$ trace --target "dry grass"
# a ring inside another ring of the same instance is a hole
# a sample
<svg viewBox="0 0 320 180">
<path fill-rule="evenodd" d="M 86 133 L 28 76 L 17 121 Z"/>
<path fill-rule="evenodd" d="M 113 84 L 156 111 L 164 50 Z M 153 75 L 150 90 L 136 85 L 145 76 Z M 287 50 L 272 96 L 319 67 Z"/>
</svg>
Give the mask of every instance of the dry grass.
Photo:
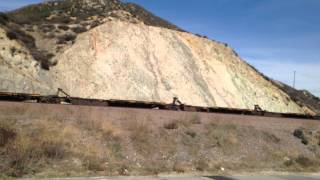
<svg viewBox="0 0 320 180">
<path fill-rule="evenodd" d="M 199 115 L 197 114 L 193 114 L 190 120 L 190 123 L 193 124 L 201 124 L 201 119 Z"/>
<path fill-rule="evenodd" d="M 6 139 L 4 146 L 1 151 L 4 156 L 0 159 L 6 164 L 4 166 L 0 166 L 0 170 L 8 176 L 19 177 L 23 176 L 25 174 L 34 174 L 46 168 L 52 168 L 52 163 L 61 163 L 76 158 L 81 162 L 74 169 L 94 171 L 104 171 L 108 168 L 106 164 L 109 160 L 110 164 L 117 164 L 122 158 L 121 146 L 118 138 L 121 132 L 111 122 L 103 121 L 85 122 L 88 124 L 81 124 L 82 126 L 76 123 L 61 123 L 62 121 L 47 119 L 43 120 L 38 120 L 26 125 L 21 129 L 17 129 L 17 123 L 15 122 L 9 123 L 3 119 L 0 124 L 0 129 L 5 129 L 9 132 L 15 132 L 17 135 Z M 88 137 L 83 136 L 87 133 Z M 1 138 L 3 139 L 1 132 Z"/>
<path fill-rule="evenodd" d="M 208 160 L 202 159 L 204 158 L 200 158 L 195 162 L 195 166 L 196 170 L 200 171 L 204 171 L 209 169 L 210 166 L 209 165 L 207 161 Z"/>
<path fill-rule="evenodd" d="M 174 164 L 173 168 L 173 172 L 174 171 L 178 173 L 183 173 L 187 171 L 190 166 L 185 162 L 176 161 Z"/>
<path fill-rule="evenodd" d="M 236 146 L 239 145 L 239 140 L 237 134 L 238 134 L 237 127 L 233 125 L 221 125 L 219 126 L 215 124 L 210 124 L 207 128 L 207 135 L 209 139 L 214 145 L 219 147 L 223 149 L 225 153 L 226 152 L 231 151 L 235 148 L 239 148 Z"/>
<path fill-rule="evenodd" d="M 170 130 L 178 129 L 178 127 L 179 127 L 177 122 L 170 122 L 172 123 L 168 123 L 164 125 L 164 128 Z"/>
<path fill-rule="evenodd" d="M 152 135 L 151 130 L 147 124 L 146 122 L 134 120 L 135 121 L 130 122 L 129 125 L 130 134 L 130 138 L 134 147 L 137 151 L 139 153 L 143 155 L 150 155 L 150 154 L 153 149 L 154 145 L 152 141 L 151 142 Z"/>
<path fill-rule="evenodd" d="M 273 168 L 292 171 L 314 171 L 319 169 L 319 157 L 315 155 L 320 152 L 319 148 L 315 148 L 311 151 L 311 147 L 303 146 L 310 154 L 304 154 L 296 145 L 294 149 L 288 149 L 285 141 L 270 131 L 256 129 L 250 126 L 241 126 L 206 123 L 188 119 L 184 120 L 173 120 L 170 122 L 179 128 L 165 128 L 166 123 L 156 123 L 152 120 L 147 118 L 141 121 L 133 116 L 129 116 L 133 119 L 117 122 L 103 119 L 97 120 L 91 120 L 82 119 L 70 120 L 51 118 L 28 120 L 22 120 L 0 119 L 0 139 L 2 143 L 0 150 L 1 157 L 0 176 L 22 177 L 26 175 L 42 177 L 51 176 L 65 176 L 80 175 L 84 176 L 92 174 L 105 176 L 122 175 L 150 175 L 173 172 L 184 173 L 192 171 L 213 172 L 218 172 L 221 167 L 230 170 L 241 171 L 245 169 L 254 170 L 262 170 L 266 168 Z M 311 141 L 315 147 L 317 140 Z M 292 134 L 289 138 L 296 139 Z"/>
<path fill-rule="evenodd" d="M 15 129 L 15 125 L 10 127 L 14 130 L 11 130 L 17 133 L 17 136 L 5 145 L 3 152 L 6 155 L 4 160 L 8 166 L 3 169 L 9 176 L 19 177 L 25 174 L 33 173 L 36 169 L 41 167 L 41 165 L 46 163 L 46 160 L 55 160 L 62 159 L 67 155 L 66 147 L 67 143 L 63 135 L 59 131 L 60 128 L 58 124 L 53 124 L 48 121 L 46 122 L 40 122 L 34 127 L 34 131 L 31 132 Z"/>
<path fill-rule="evenodd" d="M 299 155 L 299 156 L 291 158 L 291 159 L 286 160 L 283 164 L 286 170 L 292 171 L 305 172 L 316 172 L 318 171 L 320 167 L 320 163 L 319 159 L 307 157 L 302 155 Z"/>
</svg>

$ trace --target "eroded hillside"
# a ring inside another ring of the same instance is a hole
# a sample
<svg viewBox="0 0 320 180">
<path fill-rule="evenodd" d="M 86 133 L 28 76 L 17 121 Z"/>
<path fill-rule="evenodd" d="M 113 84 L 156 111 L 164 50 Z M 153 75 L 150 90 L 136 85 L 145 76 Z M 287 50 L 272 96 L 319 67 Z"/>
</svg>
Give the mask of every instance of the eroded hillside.
<svg viewBox="0 0 320 180">
<path fill-rule="evenodd" d="M 178 97 L 183 103 L 202 106 L 217 106 L 239 108 L 252 108 L 257 104 L 267 111 L 306 113 L 315 114 L 315 109 L 295 100 L 275 83 L 271 81 L 246 63 L 227 45 L 183 31 L 175 26 L 153 15 L 137 5 L 105 0 L 100 1 L 88 0 L 77 1 L 67 0 L 29 6 L 2 16 L 0 31 L 0 65 L 0 91 L 49 94 L 55 94 L 58 88 L 62 88 L 71 95 L 86 98 L 135 100 L 171 102 L 173 97 Z M 34 12 L 37 16 L 33 15 L 29 12 Z"/>
<path fill-rule="evenodd" d="M 61 82 L 59 86 L 77 96 L 86 97 L 121 99 L 129 99 L 170 102 L 174 96 L 179 97 L 184 103 L 205 106 L 218 106 L 244 108 L 252 108 L 256 103 L 271 111 L 291 112 L 303 112 L 300 108 L 285 94 L 263 78 L 236 56 L 232 49 L 222 44 L 186 33 L 142 25 L 137 25 L 120 21 L 110 21 L 78 37 L 76 43 L 59 57 L 60 61 L 58 65 L 53 67 L 52 71 L 63 71 L 65 76 L 57 76 L 55 82 Z"/>
</svg>

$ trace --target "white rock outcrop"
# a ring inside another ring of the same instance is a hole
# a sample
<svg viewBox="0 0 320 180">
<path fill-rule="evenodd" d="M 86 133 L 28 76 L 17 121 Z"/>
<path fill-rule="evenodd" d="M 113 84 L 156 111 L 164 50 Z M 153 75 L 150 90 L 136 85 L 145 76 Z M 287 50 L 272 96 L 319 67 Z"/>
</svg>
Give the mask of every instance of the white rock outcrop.
<svg viewBox="0 0 320 180">
<path fill-rule="evenodd" d="M 80 35 L 72 46 L 56 57 L 59 63 L 48 71 L 44 71 L 32 65 L 28 66 L 29 70 L 15 71 L 10 70 L 11 66 L 2 62 L 0 70 L 0 91 L 26 92 L 51 94 L 56 92 L 56 88 L 62 88 L 72 96 L 88 98 L 157 101 L 169 103 L 175 95 L 185 104 L 204 106 L 217 106 L 239 108 L 248 108 L 252 109 L 255 104 L 259 104 L 265 110 L 279 112 L 296 112 L 301 113 L 305 111 L 293 101 L 283 92 L 237 56 L 232 49 L 224 44 L 220 43 L 188 33 L 171 30 L 163 28 L 147 26 L 142 24 L 135 24 L 117 20 L 108 22 Z M 22 76 L 27 73 L 31 80 L 24 78 L 17 78 L 13 76 Z M 0 62 L 9 60 L 4 60 L 2 51 L 0 51 Z M 12 84 L 4 83 L 5 79 Z"/>
</svg>

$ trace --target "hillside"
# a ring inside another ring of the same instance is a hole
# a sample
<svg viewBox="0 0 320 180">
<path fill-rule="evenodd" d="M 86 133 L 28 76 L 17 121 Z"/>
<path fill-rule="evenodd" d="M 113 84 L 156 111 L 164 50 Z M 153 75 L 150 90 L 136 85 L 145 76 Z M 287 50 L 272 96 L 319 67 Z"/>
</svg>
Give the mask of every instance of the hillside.
<svg viewBox="0 0 320 180">
<path fill-rule="evenodd" d="M 273 83 L 279 87 L 279 88 L 285 92 L 296 102 L 301 106 L 306 106 L 318 114 L 320 114 L 320 98 L 315 96 L 308 91 L 304 90 L 299 90 L 295 89 L 290 86 L 285 84 L 278 81 L 273 81 Z"/>
<path fill-rule="evenodd" d="M 28 6 L 0 16 L 0 64 L 0 91 L 49 94 L 55 94 L 58 88 L 62 88 L 72 96 L 88 98 L 137 100 L 171 102 L 174 96 L 178 97 L 183 103 L 202 106 L 216 106 L 252 109 L 257 103 L 265 110 L 277 112 L 290 112 L 316 114 L 318 107 L 302 98 L 298 101 L 288 92 L 246 63 L 226 44 L 218 42 L 186 32 L 136 5 L 115 0 L 68 0 L 56 1 Z"/>
<path fill-rule="evenodd" d="M 8 103 L 0 102 L 0 178 L 7 179 L 6 176 L 17 177 L 36 177 L 40 178 L 51 177 L 106 176 L 131 175 L 150 175 L 178 173 L 188 173 L 205 175 L 212 174 L 254 173 L 269 172 L 320 172 L 319 121 L 270 118 L 249 116 L 239 116 L 219 114 L 197 113 L 151 110 L 102 107 L 73 106 L 44 104 Z"/>
<path fill-rule="evenodd" d="M 213 175 L 247 173 L 261 173 L 266 172 L 278 174 L 285 172 L 319 172 L 320 166 L 320 141 L 319 121 L 270 118 L 250 116 L 239 116 L 209 113 L 197 113 L 135 109 L 41 104 L 31 103 L 16 103 L 0 102 L 0 179 L 8 179 L 8 177 L 35 177 L 39 178 L 52 177 L 72 177 L 134 175 L 149 175 L 182 173 L 204 175 Z"/>
<path fill-rule="evenodd" d="M 118 19 L 124 20 L 133 23 L 143 23 L 151 26 L 162 27 L 182 31 L 181 29 L 170 23 L 152 14 L 138 5 L 131 3 L 122 3 L 118 0 L 65 0 L 61 1 L 50 1 L 40 4 L 30 5 L 6 14 L 1 14 L 1 24 L 4 25 L 11 40 L 16 39 L 23 43 L 30 52 L 34 59 L 38 61 L 43 69 L 49 70 L 50 66 L 55 65 L 56 61 L 51 59 L 60 52 L 67 46 L 73 43 L 79 33 L 82 33 L 102 24 L 107 20 Z"/>
</svg>

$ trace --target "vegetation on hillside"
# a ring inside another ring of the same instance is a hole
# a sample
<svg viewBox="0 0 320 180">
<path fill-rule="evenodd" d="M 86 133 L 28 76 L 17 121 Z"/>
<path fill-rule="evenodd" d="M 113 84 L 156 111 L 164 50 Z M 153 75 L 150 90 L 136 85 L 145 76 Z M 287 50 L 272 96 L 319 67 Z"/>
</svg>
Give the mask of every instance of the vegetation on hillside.
<svg viewBox="0 0 320 180">
<path fill-rule="evenodd" d="M 286 135 L 281 137 L 274 131 L 257 129 L 253 126 L 226 124 L 204 123 L 197 115 L 187 118 L 158 124 L 153 119 L 145 120 L 136 119 L 134 115 L 120 121 L 114 121 L 107 119 L 96 120 L 79 118 L 75 120 L 67 120 L 63 118 L 44 117 L 40 119 L 18 119 L 1 117 L 0 122 L 0 177 L 48 177 L 100 175 L 108 176 L 115 175 L 154 175 L 160 173 L 175 173 L 200 172 L 223 173 L 222 168 L 226 171 L 259 171 L 263 170 L 292 171 L 318 171 L 320 167 L 320 136 L 315 136 L 311 144 L 310 135 L 304 135 L 310 141 L 308 146 L 300 142 L 295 136 L 296 132 L 281 133 Z M 289 147 L 288 140 L 295 143 L 293 147 Z M 302 134 L 309 134 L 308 131 L 303 130 Z M 24 113 L 20 108 L 16 110 L 20 113 Z"/>
<path fill-rule="evenodd" d="M 35 60 L 37 60 L 43 69 L 48 70 L 57 63 L 50 60 L 65 46 L 74 43 L 78 34 L 85 32 L 103 23 L 103 18 L 110 17 L 120 18 L 118 14 L 113 12 L 120 10 L 129 13 L 125 20 L 136 19 L 143 22 L 148 25 L 161 27 L 178 30 L 182 30 L 174 25 L 154 15 L 136 4 L 128 3 L 123 3 L 118 0 L 106 0 L 102 2 L 95 0 L 85 1 L 87 0 L 58 0 L 54 1 L 49 1 L 42 3 L 30 5 L 21 8 L 7 13 L 0 13 L 0 24 L 5 25 L 6 30 L 8 31 L 7 36 L 12 40 L 16 40 L 22 43 L 28 49 Z M 54 41 L 55 43 L 49 50 L 40 45 L 36 46 L 37 40 L 43 41 L 43 39 L 48 42 Z"/>
<path fill-rule="evenodd" d="M 0 25 L 6 25 L 8 21 L 8 18 L 6 14 L 0 12 Z"/>
<path fill-rule="evenodd" d="M 141 21 L 148 25 L 153 26 L 168 28 L 168 29 L 181 30 L 181 29 L 165 20 L 155 15 L 136 4 L 132 3 L 123 3 L 117 0 L 105 0 L 103 5 L 98 1 L 92 0 L 92 6 L 88 5 L 88 3 L 84 1 L 67 0 L 57 1 L 50 1 L 45 3 L 32 5 L 27 6 L 8 13 L 7 15 L 16 23 L 21 24 L 28 24 L 61 23 L 65 24 L 74 23 L 80 23 L 86 20 L 90 17 L 94 16 L 103 17 L 107 17 L 111 11 L 117 10 L 121 10 L 126 11 L 130 13 Z M 54 16 L 54 18 L 47 18 L 51 16 Z M 74 19 L 70 18 L 72 17 L 77 17 Z"/>
</svg>

